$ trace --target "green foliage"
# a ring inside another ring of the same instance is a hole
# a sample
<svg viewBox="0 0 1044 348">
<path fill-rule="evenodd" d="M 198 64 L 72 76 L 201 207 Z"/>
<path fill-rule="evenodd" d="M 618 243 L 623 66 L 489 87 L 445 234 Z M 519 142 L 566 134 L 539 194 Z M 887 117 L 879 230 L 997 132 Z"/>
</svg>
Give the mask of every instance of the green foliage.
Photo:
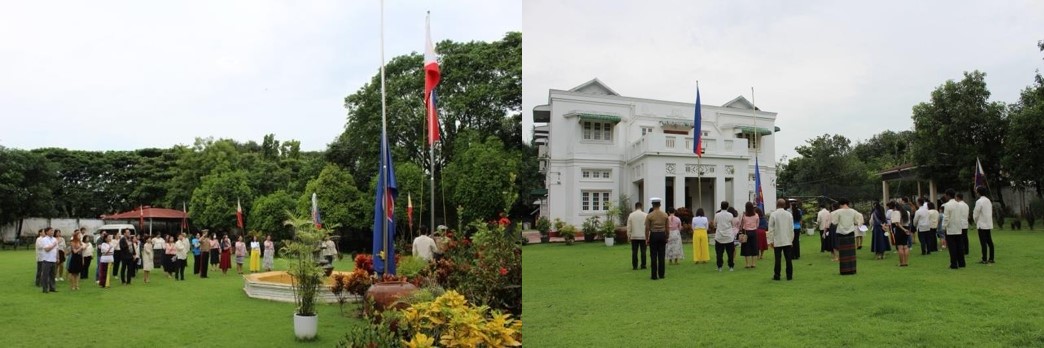
<svg viewBox="0 0 1044 348">
<path fill-rule="evenodd" d="M 1038 72 L 1035 84 L 1026 88 L 1021 92 L 1019 100 L 1014 104 L 1010 105 L 1008 115 L 1010 123 L 1005 139 L 1005 152 L 1002 162 L 1005 170 L 1018 186 L 1030 186 L 1035 188 L 1039 196 L 1044 193 L 1044 153 L 1044 139 L 1041 135 L 1041 130 L 1044 130 L 1044 81 Z"/>
<path fill-rule="evenodd" d="M 0 224 L 16 221 L 25 217 L 38 216 L 50 216 L 54 215 L 53 200 L 54 187 L 57 181 L 54 165 L 39 155 L 26 151 L 0 147 L 0 192 Z"/>
<path fill-rule="evenodd" d="M 914 134 L 913 139 L 913 159 L 920 167 L 922 177 L 934 179 L 941 189 L 952 188 L 960 190 L 971 189 L 969 180 L 973 175 L 976 159 L 980 159 L 987 178 L 995 191 L 1004 183 L 1000 169 L 1000 161 L 1004 154 L 1004 139 L 1008 129 L 1008 121 L 1005 115 L 1003 102 L 989 102 L 990 92 L 987 88 L 983 71 L 964 72 L 963 80 L 958 81 L 948 80 L 931 92 L 930 101 L 919 103 L 913 107 Z"/>
<path fill-rule="evenodd" d="M 551 223 L 549 219 L 545 216 L 541 216 L 537 221 L 535 226 L 542 236 L 548 235 L 551 228 Z"/>
<path fill-rule="evenodd" d="M 189 212 L 196 225 L 220 229 L 229 230 L 236 226 L 236 216 L 237 202 L 241 204 L 245 212 L 249 212 L 253 196 L 253 191 L 249 185 L 246 172 L 242 170 L 232 171 L 225 170 L 213 173 L 204 177 L 200 186 L 193 191 L 192 198 L 189 204 Z"/>
<path fill-rule="evenodd" d="M 393 348 L 402 346 L 402 342 L 391 328 L 389 322 L 372 321 L 364 325 L 350 328 L 343 338 L 338 342 L 337 347 L 344 348 L 359 348 L 382 347 Z"/>
<path fill-rule="evenodd" d="M 356 230 L 367 230 L 371 226 L 373 210 L 372 206 L 373 196 L 366 196 L 356 188 L 354 179 L 350 173 L 333 164 L 327 164 L 315 179 L 310 180 L 306 186 L 306 191 L 300 195 L 297 201 L 297 211 L 304 212 L 311 212 L 312 193 L 317 193 L 318 206 L 320 211 L 323 224 L 333 226 L 337 225 Z"/>
<path fill-rule="evenodd" d="M 492 224 L 479 220 L 475 220 L 468 225 L 475 230 L 471 237 L 472 241 L 476 244 L 481 245 L 486 245 L 492 243 L 495 239 L 503 238 L 504 232 L 504 228 L 496 224 Z"/>
<path fill-rule="evenodd" d="M 396 271 L 398 275 L 412 278 L 418 275 L 420 271 L 427 267 L 429 263 L 423 259 L 416 256 L 402 256 L 396 264 Z"/>
<path fill-rule="evenodd" d="M 586 219 L 585 219 L 581 226 L 581 230 L 585 236 L 588 235 L 592 235 L 598 233 L 600 229 L 601 223 L 599 216 L 592 216 Z"/>
<path fill-rule="evenodd" d="M 575 240 L 576 229 L 573 225 L 565 224 L 558 231 L 559 235 L 565 240 L 567 245 L 572 245 Z"/>
<path fill-rule="evenodd" d="M 296 306 L 296 314 L 303 316 L 314 316 L 316 312 L 316 299 L 326 273 L 318 263 L 321 242 L 329 235 L 325 229 L 317 229 L 309 217 L 292 217 L 284 223 L 294 228 L 294 239 L 285 242 L 280 250 L 290 261 L 287 273 L 291 276 Z"/>
<path fill-rule="evenodd" d="M 272 234 L 275 240 L 291 239 L 293 230 L 284 224 L 286 212 L 291 211 L 295 211 L 296 205 L 295 199 L 288 193 L 282 189 L 271 194 L 257 198 L 252 204 L 252 208 L 249 212 L 248 226 L 250 230 L 260 231 L 266 234 Z"/>
<path fill-rule="evenodd" d="M 499 226 L 494 228 L 482 228 L 474 235 L 485 235 L 470 242 L 465 239 L 457 238 L 455 234 L 451 234 L 443 258 L 430 269 L 430 275 L 441 286 L 447 290 L 455 290 L 464 295 L 471 302 L 510 312 L 517 315 L 521 314 L 521 256 L 522 250 L 518 243 L 517 235 L 504 232 Z"/>
<path fill-rule="evenodd" d="M 467 145 L 456 148 L 460 152 L 447 167 L 443 174 L 447 189 L 454 202 L 464 207 L 463 215 L 458 218 L 464 221 L 472 221 L 478 219 L 492 219 L 517 200 L 517 193 L 514 183 L 517 173 L 518 157 L 513 153 L 506 151 L 502 142 L 494 137 L 489 137 L 482 141 L 470 141 Z"/>
</svg>

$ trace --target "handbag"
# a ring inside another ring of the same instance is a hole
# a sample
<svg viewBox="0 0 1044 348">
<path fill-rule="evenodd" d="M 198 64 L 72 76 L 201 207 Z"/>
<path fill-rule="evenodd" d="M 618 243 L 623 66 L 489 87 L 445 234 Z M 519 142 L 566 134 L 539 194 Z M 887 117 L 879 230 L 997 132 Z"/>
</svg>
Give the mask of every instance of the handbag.
<svg viewBox="0 0 1044 348">
<path fill-rule="evenodd" d="M 747 243 L 748 237 L 747 233 L 743 232 L 741 232 L 740 234 L 739 232 L 738 238 L 741 244 L 742 243 Z"/>
</svg>

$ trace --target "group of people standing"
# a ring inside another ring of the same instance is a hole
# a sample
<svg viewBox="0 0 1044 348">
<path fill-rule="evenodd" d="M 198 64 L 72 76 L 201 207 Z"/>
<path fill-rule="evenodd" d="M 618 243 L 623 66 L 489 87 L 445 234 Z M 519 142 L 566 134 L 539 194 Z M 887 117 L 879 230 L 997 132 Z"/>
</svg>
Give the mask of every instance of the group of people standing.
<svg viewBox="0 0 1044 348">
<path fill-rule="evenodd" d="M 961 194 L 949 188 L 938 205 L 923 198 L 917 198 L 915 205 L 909 197 L 884 204 L 875 203 L 868 217 L 853 209 L 849 200 L 842 198 L 832 205 L 823 204 L 815 219 L 821 240 L 821 252 L 830 252 L 833 261 L 838 262 L 840 275 L 853 275 L 857 273 L 856 251 L 861 250 L 866 232 L 871 231 L 870 249 L 880 261 L 895 245 L 901 267 L 908 267 L 910 249 L 917 240 L 923 256 L 939 251 L 939 246 L 949 251 L 951 270 L 966 267 L 965 256 L 969 253 L 968 240 L 969 221 L 975 221 L 982 249 L 982 264 L 994 264 L 994 244 L 991 236 L 993 211 L 987 187 L 977 187 L 976 192 L 979 197 L 972 212 Z M 714 231 L 713 240 L 717 269 L 720 273 L 726 264 L 731 272 L 735 266 L 734 257 L 737 246 L 745 260 L 745 269 L 755 268 L 767 248 L 774 248 L 775 260 L 773 280 L 781 280 L 781 264 L 785 262 L 787 280 L 793 279 L 792 261 L 800 258 L 799 240 L 803 211 L 796 205 L 781 199 L 776 202 L 776 208 L 766 216 L 750 202 L 746 203 L 742 214 L 724 200 L 712 219 L 707 216 L 702 208 L 697 209 L 691 222 L 693 233 L 693 259 L 696 264 L 706 263 L 710 260 L 708 232 Z M 639 201 L 627 220 L 628 235 L 631 241 L 632 270 L 646 269 L 646 248 L 650 249 L 652 280 L 665 278 L 665 264 L 683 258 L 679 231 L 682 225 L 671 209 L 664 213 L 660 208 L 661 199 L 651 198 L 652 207 L 647 214 Z"/>
<path fill-rule="evenodd" d="M 54 282 L 66 280 L 64 271 L 68 270 L 70 290 L 79 290 L 79 281 L 88 278 L 90 266 L 95 254 L 98 255 L 98 265 L 94 274 L 96 283 L 103 288 L 110 288 L 108 273 L 119 278 L 122 284 L 129 285 L 141 269 L 144 283 L 149 283 L 151 270 L 160 266 L 170 279 L 183 280 L 190 252 L 193 257 L 193 273 L 202 278 L 208 278 L 208 270 L 220 269 L 224 275 L 231 267 L 232 257 L 234 253 L 238 273 L 243 274 L 242 265 L 247 255 L 247 247 L 240 235 L 234 244 L 227 234 L 220 238 L 206 230 L 187 236 L 184 232 L 177 235 L 155 236 L 147 235 L 139 237 L 128 229 L 111 235 L 105 230 L 96 239 L 86 234 L 86 228 L 76 229 L 68 243 L 62 236 L 60 230 L 47 228 L 40 230 L 36 243 L 37 261 L 36 286 L 40 286 L 45 293 L 56 291 Z M 275 245 L 268 235 L 262 244 L 253 236 L 250 245 L 250 272 L 273 269 Z M 264 252 L 263 263 L 261 259 L 262 245 Z"/>
</svg>

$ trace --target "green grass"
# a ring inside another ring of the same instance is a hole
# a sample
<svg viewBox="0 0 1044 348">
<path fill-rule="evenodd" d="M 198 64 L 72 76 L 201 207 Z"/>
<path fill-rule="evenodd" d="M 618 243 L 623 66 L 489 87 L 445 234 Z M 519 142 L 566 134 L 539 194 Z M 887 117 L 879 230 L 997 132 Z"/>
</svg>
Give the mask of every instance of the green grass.
<svg viewBox="0 0 1044 348">
<path fill-rule="evenodd" d="M 70 291 L 68 282 L 57 282 L 57 293 L 43 294 L 40 288 L 32 286 L 35 269 L 34 251 L 8 251 L 0 251 L 0 320 L 0 345 L 7 347 L 41 347 L 64 346 L 93 347 L 266 347 L 308 346 L 327 347 L 335 345 L 351 326 L 363 323 L 351 315 L 343 318 L 337 305 L 319 305 L 319 327 L 317 340 L 312 342 L 297 342 L 294 336 L 292 318 L 294 304 L 253 299 L 244 295 L 242 278 L 232 268 L 227 276 L 211 271 L 207 280 L 191 275 L 191 268 L 187 269 L 186 282 L 175 282 L 160 271 L 154 274 L 149 284 L 143 284 L 141 272 L 130 286 L 121 285 L 117 278 L 111 288 L 102 290 L 93 281 L 94 265 L 92 261 L 91 279 L 81 281 L 81 291 Z M 352 261 L 348 256 L 334 264 L 337 270 L 352 269 Z M 286 270 L 285 260 L 277 259 L 276 269 Z M 345 305 L 346 313 L 354 313 L 354 305 Z"/>
<path fill-rule="evenodd" d="M 602 242 L 524 246 L 523 271 L 524 336 L 526 345 L 545 347 L 606 347 L 793 346 L 846 346 L 1009 347 L 1044 346 L 1044 231 L 1029 232 L 994 231 L 998 263 L 988 266 L 978 264 L 980 250 L 975 232 L 971 231 L 971 252 L 966 270 L 949 270 L 947 252 L 922 257 L 916 244 L 908 268 L 897 268 L 897 255 L 891 252 L 884 261 L 874 261 L 868 245 L 858 252 L 858 275 L 842 277 L 828 255 L 819 253 L 818 237 L 802 236 L 802 258 L 795 262 L 795 280 L 772 282 L 773 257 L 770 250 L 754 270 L 745 269 L 737 251 L 737 270 L 718 273 L 715 268 L 713 250 L 711 264 L 692 265 L 691 245 L 685 244 L 687 263 L 667 266 L 666 279 L 651 282 L 649 270 L 631 271 L 629 244 L 606 247 Z"/>
</svg>

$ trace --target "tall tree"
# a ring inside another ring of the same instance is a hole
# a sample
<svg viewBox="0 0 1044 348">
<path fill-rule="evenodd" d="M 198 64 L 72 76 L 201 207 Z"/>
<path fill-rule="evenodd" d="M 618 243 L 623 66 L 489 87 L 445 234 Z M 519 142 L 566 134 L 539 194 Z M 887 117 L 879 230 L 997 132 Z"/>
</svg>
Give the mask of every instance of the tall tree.
<svg viewBox="0 0 1044 348">
<path fill-rule="evenodd" d="M 334 164 L 327 164 L 317 177 L 308 182 L 305 190 L 297 200 L 298 212 L 311 212 L 311 198 L 313 193 L 317 194 L 318 204 L 324 225 L 341 225 L 335 231 L 342 234 L 346 231 L 369 231 L 372 224 L 372 197 L 367 198 L 356 188 L 355 180 L 350 173 Z"/>
<path fill-rule="evenodd" d="M 1022 91 L 1017 102 L 1009 106 L 1009 119 L 1010 123 L 1005 141 L 1005 155 L 1003 161 L 1004 167 L 1011 177 L 1012 181 L 1021 186 L 1035 187 L 1038 197 L 1044 198 L 1044 153 L 1044 138 L 1041 133 L 1044 129 L 1044 79 L 1038 70 L 1033 85 L 1029 86 Z M 1044 53 L 1044 40 L 1038 42 L 1038 47 Z"/>
<path fill-rule="evenodd" d="M 201 183 L 193 192 L 189 207 L 189 213 L 195 225 L 224 230 L 230 230 L 236 226 L 236 215 L 237 203 L 241 203 L 245 214 L 249 214 L 254 195 L 253 191 L 250 186 L 247 172 L 243 170 L 232 170 L 223 166 L 212 173 L 202 178 Z"/>
<path fill-rule="evenodd" d="M 465 130 L 476 130 L 483 134 L 495 135 L 512 147 L 521 144 L 521 33 L 511 31 L 501 41 L 460 43 L 449 41 L 438 42 L 437 49 L 441 56 L 442 78 L 437 90 L 442 135 L 437 147 L 435 162 L 440 169 L 453 158 L 457 135 Z M 392 58 L 385 67 L 387 99 L 388 135 L 395 159 L 414 163 L 425 169 L 431 168 L 424 124 L 422 55 L 416 53 Z M 345 130 L 328 148 L 327 159 L 342 166 L 358 178 L 368 178 L 377 172 L 381 121 L 380 78 L 379 73 L 357 92 L 345 98 L 348 118 Z"/>
<path fill-rule="evenodd" d="M 53 202 L 53 190 L 58 184 L 55 166 L 41 155 L 27 151 L 14 149 L 6 149 L 0 145 L 0 203 L 0 224 L 11 222 L 19 222 L 26 217 L 53 217 L 56 213 Z M 21 227 L 20 222 L 16 227 L 16 234 L 20 234 Z"/>
<path fill-rule="evenodd" d="M 475 133 L 469 133 L 464 144 L 457 147 L 458 153 L 444 172 L 448 190 L 454 202 L 464 208 L 463 215 L 459 217 L 464 223 L 478 219 L 489 220 L 495 218 L 499 212 L 508 210 L 518 198 L 518 189 L 515 185 L 518 178 L 518 166 L 520 158 L 517 153 L 504 150 L 504 144 L 496 137 L 490 136 L 483 140 Z"/>
<path fill-rule="evenodd" d="M 248 225 L 250 230 L 261 231 L 262 233 L 271 234 L 278 240 L 282 240 L 292 238 L 292 229 L 283 223 L 289 218 L 288 212 L 299 216 L 300 212 L 296 210 L 296 202 L 293 196 L 285 191 L 281 190 L 268 195 L 262 196 L 256 199 L 251 206 L 248 216 Z"/>
<path fill-rule="evenodd" d="M 990 184 L 995 190 L 1004 185 L 1005 181 L 1001 176 L 1000 162 L 1004 152 L 1004 139 L 1008 126 L 1004 103 L 989 101 L 990 93 L 985 82 L 985 72 L 965 72 L 962 81 L 947 81 L 932 92 L 929 101 L 920 103 L 913 107 L 914 135 L 913 155 L 915 163 L 919 165 L 922 177 L 934 179 L 941 188 L 952 188 L 970 192 L 976 159 L 980 159 Z"/>
</svg>

